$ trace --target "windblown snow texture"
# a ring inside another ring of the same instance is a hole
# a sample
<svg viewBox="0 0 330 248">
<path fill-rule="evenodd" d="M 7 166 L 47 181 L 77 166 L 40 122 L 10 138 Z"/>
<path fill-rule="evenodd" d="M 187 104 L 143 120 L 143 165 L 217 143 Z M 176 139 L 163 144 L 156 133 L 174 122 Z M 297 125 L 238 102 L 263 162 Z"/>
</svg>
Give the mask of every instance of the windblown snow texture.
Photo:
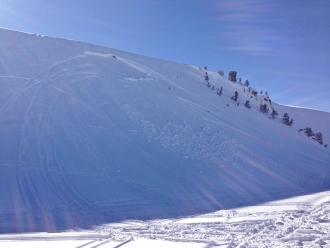
<svg viewBox="0 0 330 248">
<path fill-rule="evenodd" d="M 208 71 L 210 84 L 217 89 L 208 88 L 204 79 L 206 70 L 194 66 L 156 59 L 95 45 L 62 39 L 52 38 L 0 29 L 0 232 L 53 231 L 76 227 L 84 227 L 109 222 L 130 219 L 146 219 L 182 216 L 238 207 L 310 193 L 330 190 L 330 149 L 319 144 L 296 130 L 310 125 L 315 132 L 323 132 L 324 143 L 330 143 L 330 113 L 272 104 L 280 116 L 273 120 L 258 110 L 263 97 L 251 98 L 248 92 L 243 92 L 243 86 L 229 81 L 215 72 Z M 283 124 L 280 118 L 286 111 L 295 121 L 292 127 Z M 237 103 L 229 99 L 236 90 L 239 94 Z M 244 107 L 245 100 L 250 100 L 252 109 Z M 222 97 L 215 93 L 220 87 L 224 87 Z"/>
</svg>

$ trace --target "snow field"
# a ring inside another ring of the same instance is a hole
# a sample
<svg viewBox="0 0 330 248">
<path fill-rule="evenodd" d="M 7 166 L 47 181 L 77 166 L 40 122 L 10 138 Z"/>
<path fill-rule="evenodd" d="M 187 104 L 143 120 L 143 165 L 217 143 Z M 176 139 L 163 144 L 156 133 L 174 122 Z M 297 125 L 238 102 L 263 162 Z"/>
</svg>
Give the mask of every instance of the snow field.
<svg viewBox="0 0 330 248">
<path fill-rule="evenodd" d="M 330 150 L 297 131 L 308 126 L 315 132 L 322 132 L 326 143 L 330 144 L 330 114 L 319 111 L 271 104 L 280 114 L 274 121 L 258 110 L 264 97 L 252 97 L 241 84 L 231 82 L 217 73 L 208 71 L 211 87 L 207 87 L 204 77 L 206 71 L 195 66 L 156 59 L 91 44 L 26 34 L 0 29 L 0 184 L 0 233 L 57 232 L 79 228 L 88 230 L 94 227 L 114 233 L 114 240 L 124 242 L 133 237 L 126 245 L 130 245 L 152 239 L 178 242 L 177 238 L 207 246 L 216 244 L 228 246 L 293 245 L 325 245 L 328 226 L 328 203 L 320 197 L 321 204 L 289 204 L 261 205 L 283 199 L 330 191 Z M 147 229 L 115 228 L 106 223 L 123 222 L 130 226 L 135 222 Z M 283 124 L 280 117 L 287 112 L 295 121 L 292 128 Z M 245 206 L 258 206 L 258 213 L 240 212 Z M 236 90 L 239 95 L 238 104 L 230 99 Z M 222 96 L 216 95 L 216 88 L 224 87 Z M 250 100 L 252 109 L 244 107 L 245 100 Z M 269 213 L 275 208 L 280 211 Z"/>
</svg>

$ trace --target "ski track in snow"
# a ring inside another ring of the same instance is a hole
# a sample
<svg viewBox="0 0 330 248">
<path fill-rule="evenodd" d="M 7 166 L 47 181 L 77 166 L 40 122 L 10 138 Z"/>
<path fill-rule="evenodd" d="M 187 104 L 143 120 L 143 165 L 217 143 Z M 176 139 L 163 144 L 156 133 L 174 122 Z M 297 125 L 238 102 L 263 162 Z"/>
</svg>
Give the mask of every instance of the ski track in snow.
<svg viewBox="0 0 330 248">
<path fill-rule="evenodd" d="M 50 105 L 44 104 L 42 109 L 38 110 L 40 119 L 37 126 L 29 124 L 28 117 L 34 115 L 30 112 L 34 103 L 34 109 L 37 109 L 42 105 L 36 101 L 36 97 L 41 87 L 50 87 L 50 85 L 46 86 L 42 84 L 50 71 L 51 70 L 62 64 L 78 58 L 82 58 L 84 56 L 75 56 L 68 59 L 60 61 L 48 68 L 44 71 L 40 72 L 34 77 L 30 79 L 17 90 L 9 100 L 11 102 L 15 102 L 23 94 L 35 85 L 39 86 L 34 91 L 27 109 L 21 130 L 19 145 L 17 156 L 19 159 L 17 163 L 17 179 L 27 212 L 30 213 L 33 219 L 38 220 L 42 216 L 46 219 L 48 218 L 47 207 L 36 190 L 37 186 L 31 177 L 31 170 L 28 149 L 33 145 L 29 143 L 29 132 L 34 129 L 38 129 L 38 148 L 41 160 L 40 164 L 44 166 L 39 169 L 45 181 L 52 190 L 70 210 L 72 208 L 86 214 L 92 215 L 99 214 L 104 215 L 110 213 L 103 213 L 95 204 L 84 197 L 66 177 L 63 166 L 56 155 L 56 150 L 51 147 L 46 147 L 45 144 L 51 142 L 52 146 L 57 147 L 54 143 L 54 130 L 51 118 L 55 103 Z M 39 82 L 28 85 L 33 80 L 40 76 L 43 76 Z M 49 76 L 53 77 L 54 75 Z"/>
</svg>

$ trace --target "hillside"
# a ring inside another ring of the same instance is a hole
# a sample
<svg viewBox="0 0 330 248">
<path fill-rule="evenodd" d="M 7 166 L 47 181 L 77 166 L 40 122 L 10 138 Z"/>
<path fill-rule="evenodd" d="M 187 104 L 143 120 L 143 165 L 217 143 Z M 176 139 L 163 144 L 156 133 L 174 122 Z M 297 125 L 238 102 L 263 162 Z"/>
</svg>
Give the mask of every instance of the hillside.
<svg viewBox="0 0 330 248">
<path fill-rule="evenodd" d="M 297 196 L 330 190 L 330 150 L 297 130 L 311 126 L 314 132 L 322 132 L 325 143 L 330 144 L 330 113 L 271 103 L 280 115 L 275 121 L 259 111 L 259 105 L 264 97 L 254 98 L 238 83 L 234 83 L 214 72 L 207 71 L 211 84 L 217 88 L 224 87 L 222 96 L 217 95 L 216 91 L 206 86 L 204 69 L 194 66 L 156 59 L 91 44 L 0 29 L 0 196 L 0 232 L 55 231 L 78 227 L 88 228 L 93 225 L 129 219 L 141 220 L 184 216 L 240 207 Z M 291 127 L 283 124 L 281 118 L 286 111 L 295 122 Z M 236 90 L 239 95 L 239 107 L 231 98 Z M 253 108 L 249 109 L 243 105 L 248 98 Z"/>
</svg>

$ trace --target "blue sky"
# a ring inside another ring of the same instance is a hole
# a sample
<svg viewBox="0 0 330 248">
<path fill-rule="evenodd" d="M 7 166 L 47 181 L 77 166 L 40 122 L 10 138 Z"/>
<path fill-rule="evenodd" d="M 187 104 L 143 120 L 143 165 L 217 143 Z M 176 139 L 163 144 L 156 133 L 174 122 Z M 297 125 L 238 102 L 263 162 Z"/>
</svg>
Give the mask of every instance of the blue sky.
<svg viewBox="0 0 330 248">
<path fill-rule="evenodd" d="M 236 70 L 244 82 L 247 78 L 253 87 L 259 90 L 268 91 L 272 100 L 278 103 L 317 109 L 330 112 L 330 0 L 292 0 L 288 1 L 246 0 L 203 0 L 93 0 L 14 0 L 1 0 L 0 5 L 0 26 L 4 28 L 89 42 L 153 57 L 200 66 L 206 66 L 211 70 L 224 70 L 226 77 L 230 70 Z"/>
</svg>

